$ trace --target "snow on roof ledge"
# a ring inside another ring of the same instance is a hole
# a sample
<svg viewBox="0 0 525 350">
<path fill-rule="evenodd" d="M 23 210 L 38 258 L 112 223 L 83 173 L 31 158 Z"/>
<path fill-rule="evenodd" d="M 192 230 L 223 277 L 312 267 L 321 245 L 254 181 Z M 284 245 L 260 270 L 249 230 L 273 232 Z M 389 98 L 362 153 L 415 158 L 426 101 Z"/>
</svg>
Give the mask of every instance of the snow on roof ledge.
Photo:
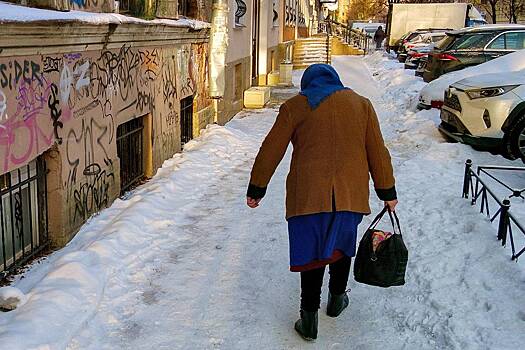
<svg viewBox="0 0 525 350">
<path fill-rule="evenodd" d="M 177 20 L 164 19 L 146 20 L 114 13 L 95 13 L 72 10 L 68 12 L 41 9 L 26 7 L 4 2 L 0 2 L 0 23 L 8 23 L 52 21 L 64 21 L 79 22 L 96 25 L 115 24 L 133 24 L 156 25 L 163 25 L 175 27 L 184 27 L 199 30 L 210 28 L 211 24 L 207 22 L 184 18 Z"/>
</svg>

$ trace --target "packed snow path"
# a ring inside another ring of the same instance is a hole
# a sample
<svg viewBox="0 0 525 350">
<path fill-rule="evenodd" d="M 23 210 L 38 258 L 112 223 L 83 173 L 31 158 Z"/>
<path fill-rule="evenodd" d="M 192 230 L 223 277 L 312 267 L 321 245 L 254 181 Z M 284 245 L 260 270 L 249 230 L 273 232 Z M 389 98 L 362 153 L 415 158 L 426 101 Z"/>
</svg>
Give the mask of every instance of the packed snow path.
<svg viewBox="0 0 525 350">
<path fill-rule="evenodd" d="M 16 286 L 29 294 L 29 301 L 11 316 L 11 334 L 1 331 L 8 321 L 0 319 L 0 340 L 10 341 L 11 349 L 24 349 L 47 341 L 52 349 L 315 349 L 518 349 L 525 342 L 525 305 L 523 265 L 509 262 L 508 253 L 496 243 L 493 230 L 479 213 L 460 197 L 464 159 L 471 157 L 479 163 L 510 163 L 501 158 L 474 151 L 467 146 L 445 143 L 436 130 L 437 112 L 415 112 L 412 108 L 422 84 L 379 54 L 365 60 L 358 58 L 336 58 L 334 64 L 347 85 L 371 99 L 378 112 L 384 135 L 393 157 L 400 203 L 398 208 L 410 254 L 406 286 L 397 288 L 383 289 L 359 285 L 350 279 L 350 306 L 338 319 L 328 318 L 324 313 L 327 289 L 325 285 L 319 323 L 319 339 L 308 345 L 293 330 L 299 307 L 299 275 L 288 271 L 288 245 L 284 212 L 284 183 L 289 163 L 289 153 L 275 174 L 260 208 L 252 210 L 245 206 L 245 192 L 253 159 L 263 138 L 275 119 L 277 108 L 242 113 L 225 127 L 211 126 L 199 140 L 190 143 L 182 154 L 169 161 L 154 179 L 123 201 L 119 201 L 89 222 L 69 246 L 34 268 Z M 31 306 L 38 311 L 38 301 L 32 301 L 31 296 L 49 297 L 53 274 L 60 277 L 63 288 L 85 292 L 68 299 L 62 295 L 51 310 L 32 329 L 23 324 L 24 308 Z M 382 205 L 372 194 L 371 201 L 375 211 Z M 368 216 L 361 226 L 361 234 L 369 221 Z M 60 267 L 78 264 L 60 273 Z M 13 339 L 16 330 L 25 336 Z"/>
</svg>

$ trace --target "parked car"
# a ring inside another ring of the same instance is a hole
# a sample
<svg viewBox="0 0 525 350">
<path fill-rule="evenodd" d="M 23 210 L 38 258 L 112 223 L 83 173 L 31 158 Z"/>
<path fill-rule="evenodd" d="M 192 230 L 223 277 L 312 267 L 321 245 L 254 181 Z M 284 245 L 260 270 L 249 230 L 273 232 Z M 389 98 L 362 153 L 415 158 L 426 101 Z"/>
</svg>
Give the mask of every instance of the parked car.
<svg viewBox="0 0 525 350">
<path fill-rule="evenodd" d="M 415 70 L 419 67 L 421 60 L 422 59 L 428 56 L 429 52 L 431 52 L 433 48 L 433 45 L 428 45 L 430 46 L 426 46 L 412 49 L 407 53 L 407 58 L 405 62 L 404 68 L 407 69 L 411 69 Z"/>
<path fill-rule="evenodd" d="M 441 111 L 441 123 L 438 129 L 448 137 L 486 150 L 501 151 L 510 158 L 515 159 L 520 158 L 525 161 L 525 70 L 516 72 L 484 74 L 462 80 L 450 86 L 445 93 L 444 104 Z"/>
<path fill-rule="evenodd" d="M 447 38 L 441 41 L 429 55 L 427 64 L 425 68 L 424 77 L 425 82 L 429 82 L 437 78 L 446 73 L 463 69 L 470 66 L 475 66 L 515 51 L 520 50 L 525 48 L 525 25 L 487 25 L 477 27 L 464 29 L 447 33 Z"/>
<path fill-rule="evenodd" d="M 429 33 L 423 33 L 419 34 L 411 40 L 403 44 L 403 45 L 398 54 L 398 59 L 400 63 L 406 62 L 409 52 L 416 49 L 421 48 L 427 48 L 431 45 L 436 43 L 445 38 L 447 33 L 443 32 L 431 32 Z"/>
<path fill-rule="evenodd" d="M 425 69 L 428 59 L 428 53 L 426 56 L 422 56 L 419 60 L 419 64 L 415 71 L 415 75 L 419 77 L 423 77 Z"/>
<path fill-rule="evenodd" d="M 410 41 L 420 34 L 434 32 L 443 32 L 452 31 L 452 29 L 428 28 L 422 28 L 412 31 L 410 31 L 405 34 L 398 40 L 392 45 L 391 44 L 390 49 L 394 51 L 397 55 L 401 49 L 403 51 L 402 47 L 404 44 Z"/>
<path fill-rule="evenodd" d="M 471 67 L 461 70 L 448 73 L 433 81 L 428 84 L 420 91 L 418 108 L 422 109 L 439 108 L 443 105 L 444 95 L 445 91 L 453 84 L 461 80 L 482 74 L 515 72 L 520 71 L 525 71 L 525 50 L 519 50 L 515 52 L 484 63 L 480 65 Z"/>
</svg>

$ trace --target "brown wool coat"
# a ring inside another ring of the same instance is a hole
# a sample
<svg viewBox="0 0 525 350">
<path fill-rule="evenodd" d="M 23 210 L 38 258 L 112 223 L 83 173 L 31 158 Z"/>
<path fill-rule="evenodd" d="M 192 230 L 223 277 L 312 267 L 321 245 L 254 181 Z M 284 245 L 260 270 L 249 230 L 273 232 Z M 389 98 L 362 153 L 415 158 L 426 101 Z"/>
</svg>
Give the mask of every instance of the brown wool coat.
<svg viewBox="0 0 525 350">
<path fill-rule="evenodd" d="M 298 95 L 285 102 L 281 107 L 275 123 L 263 143 L 257 156 L 251 174 L 249 194 L 255 188 L 263 191 L 262 196 L 274 172 L 284 155 L 290 141 L 294 144 L 290 170 L 287 180 L 286 217 L 333 211 L 333 202 L 337 211 L 350 211 L 369 214 L 369 174 L 371 174 L 377 194 L 381 200 L 391 200 L 396 198 L 395 183 L 390 155 L 384 143 L 376 114 L 369 100 L 348 89 L 338 91 L 331 95 L 313 111 L 308 104 L 306 96 Z"/>
</svg>

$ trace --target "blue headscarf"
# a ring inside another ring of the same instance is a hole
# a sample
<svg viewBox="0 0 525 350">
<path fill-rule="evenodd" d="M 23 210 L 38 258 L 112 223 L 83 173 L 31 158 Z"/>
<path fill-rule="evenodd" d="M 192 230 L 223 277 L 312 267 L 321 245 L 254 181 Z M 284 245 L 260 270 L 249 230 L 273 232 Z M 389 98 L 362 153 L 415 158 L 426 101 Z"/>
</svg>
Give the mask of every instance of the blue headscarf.
<svg viewBox="0 0 525 350">
<path fill-rule="evenodd" d="M 340 80 L 339 76 L 333 67 L 327 64 L 313 64 L 306 69 L 301 80 L 301 90 L 300 94 L 306 96 L 309 104 L 312 109 L 316 109 L 323 100 L 335 92 L 344 89 L 346 89 Z"/>
</svg>

